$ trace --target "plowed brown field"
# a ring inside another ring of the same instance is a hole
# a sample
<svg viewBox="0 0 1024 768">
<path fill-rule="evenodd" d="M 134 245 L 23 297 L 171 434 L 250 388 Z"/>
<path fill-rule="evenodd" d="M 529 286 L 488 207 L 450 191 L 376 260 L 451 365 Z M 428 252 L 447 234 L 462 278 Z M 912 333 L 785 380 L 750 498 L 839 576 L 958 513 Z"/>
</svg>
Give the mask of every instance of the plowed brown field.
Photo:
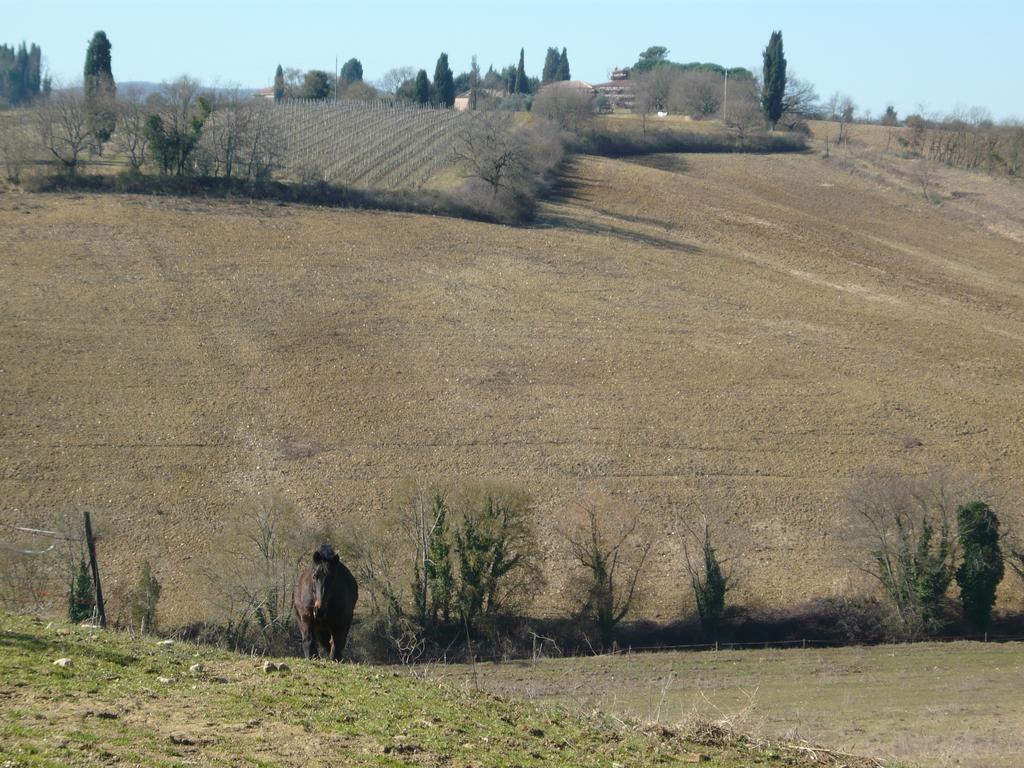
<svg viewBox="0 0 1024 768">
<path fill-rule="evenodd" d="M 930 204 L 906 187 L 807 156 L 660 156 L 637 163 L 588 158 L 575 162 L 571 194 L 546 206 L 539 226 L 520 229 L 425 216 L 136 197 L 0 194 L 0 523 L 85 504 L 107 524 L 103 552 L 113 592 L 131 586 L 141 557 L 149 557 L 166 586 L 161 605 L 168 619 L 195 618 L 202 610 L 191 589 L 200 560 L 216 551 L 222 511 L 260 490 L 278 489 L 312 520 L 360 521 L 380 513 L 401 478 L 494 478 L 522 483 L 534 494 L 544 521 L 548 584 L 536 606 L 541 611 L 564 611 L 565 560 L 554 529 L 567 502 L 595 486 L 627 495 L 654 514 L 660 529 L 646 612 L 672 618 L 687 598 L 669 510 L 687 506 L 699 483 L 713 486 L 724 524 L 722 548 L 743 554 L 741 596 L 775 606 L 860 586 L 845 543 L 840 495 L 853 476 L 874 465 L 911 473 L 939 464 L 956 466 L 1007 488 L 1020 486 L 1024 459 L 1021 376 L 1024 353 L 1024 191 L 1005 182 L 963 175 L 950 183 L 973 194 Z"/>
</svg>

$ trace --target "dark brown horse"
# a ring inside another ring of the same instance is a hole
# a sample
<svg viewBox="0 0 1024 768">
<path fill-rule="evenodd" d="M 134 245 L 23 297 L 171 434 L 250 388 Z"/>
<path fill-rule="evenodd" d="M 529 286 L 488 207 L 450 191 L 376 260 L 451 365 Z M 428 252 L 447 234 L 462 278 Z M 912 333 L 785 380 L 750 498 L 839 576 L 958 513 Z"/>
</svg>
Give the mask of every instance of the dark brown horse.
<svg viewBox="0 0 1024 768">
<path fill-rule="evenodd" d="M 312 555 L 312 564 L 305 567 L 300 574 L 294 590 L 294 607 L 302 637 L 302 650 L 306 658 L 325 656 L 336 661 L 341 659 L 352 622 L 354 608 L 358 598 L 358 589 L 356 580 L 329 544 L 324 544 Z"/>
</svg>

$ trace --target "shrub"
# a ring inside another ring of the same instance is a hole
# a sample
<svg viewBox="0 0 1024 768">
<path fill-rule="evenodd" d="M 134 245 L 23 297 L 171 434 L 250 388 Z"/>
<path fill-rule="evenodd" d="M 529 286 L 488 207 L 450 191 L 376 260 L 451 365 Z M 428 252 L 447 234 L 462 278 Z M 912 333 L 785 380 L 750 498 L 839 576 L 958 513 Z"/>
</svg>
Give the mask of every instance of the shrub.
<svg viewBox="0 0 1024 768">
<path fill-rule="evenodd" d="M 595 99 L 591 94 L 557 85 L 553 85 L 542 89 L 535 97 L 531 111 L 536 115 L 549 119 L 566 132 L 581 135 L 588 131 L 592 125 L 595 111 Z"/>
<path fill-rule="evenodd" d="M 77 623 L 87 620 L 93 615 L 95 600 L 91 576 L 83 556 L 80 560 L 77 571 L 73 574 L 68 593 L 68 616 L 72 622 Z"/>
<path fill-rule="evenodd" d="M 204 574 L 214 597 L 213 611 L 223 626 L 223 641 L 233 649 L 256 649 L 266 653 L 279 652 L 285 649 L 293 636 L 294 624 L 292 593 L 300 559 L 321 537 L 321 532 L 311 530 L 303 525 L 293 504 L 278 493 L 267 492 L 242 502 L 236 509 L 228 511 L 225 529 L 210 562 L 204 568 Z"/>
<path fill-rule="evenodd" d="M 142 632 L 155 630 L 157 623 L 157 605 L 162 590 L 162 586 L 152 573 L 150 564 L 148 560 L 143 562 L 140 578 L 136 588 L 132 595 L 130 608 L 132 621 L 138 624 Z"/>
</svg>

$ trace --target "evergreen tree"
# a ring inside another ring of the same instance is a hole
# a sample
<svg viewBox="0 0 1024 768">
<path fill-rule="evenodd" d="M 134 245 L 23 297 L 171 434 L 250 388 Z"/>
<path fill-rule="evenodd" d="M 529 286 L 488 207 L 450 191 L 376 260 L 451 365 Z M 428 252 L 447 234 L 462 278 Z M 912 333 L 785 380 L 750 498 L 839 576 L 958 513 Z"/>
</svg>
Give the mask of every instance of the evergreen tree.
<svg viewBox="0 0 1024 768">
<path fill-rule="evenodd" d="M 481 82 L 480 69 L 475 53 L 472 57 L 469 84 L 469 110 L 476 110 L 478 105 L 479 93 Z"/>
<path fill-rule="evenodd" d="M 559 57 L 559 61 L 555 77 L 555 81 L 567 81 L 571 79 L 569 61 L 567 55 L 567 49 L 563 47 L 562 51 Z"/>
<path fill-rule="evenodd" d="M 28 52 L 28 66 L 26 74 L 26 88 L 29 100 L 33 99 L 40 94 L 41 86 L 41 50 L 38 45 L 32 44 Z"/>
<path fill-rule="evenodd" d="M 560 62 L 560 56 L 557 48 L 548 47 L 543 68 L 541 80 L 542 85 L 546 85 L 556 80 Z"/>
<path fill-rule="evenodd" d="M 12 107 L 22 106 L 30 103 L 42 93 L 43 79 L 41 75 L 41 49 L 35 43 L 28 47 L 24 42 L 16 48 L 12 46 L 0 45 L 0 101 L 4 101 Z"/>
<path fill-rule="evenodd" d="M 28 52 L 24 41 L 19 47 L 15 56 L 15 61 L 13 69 L 12 88 L 12 96 L 19 103 L 27 103 L 29 100 L 27 77 L 28 67 Z"/>
<path fill-rule="evenodd" d="M 323 70 L 309 70 L 304 74 L 302 89 L 301 93 L 303 98 L 313 100 L 326 100 L 330 98 L 333 90 L 333 75 Z"/>
<path fill-rule="evenodd" d="M 525 72 L 524 53 L 524 49 L 521 48 L 519 60 L 516 72 L 514 87 L 514 93 L 523 94 L 527 94 L 530 92 L 529 87 L 529 81 Z"/>
<path fill-rule="evenodd" d="M 87 620 L 92 616 L 95 602 L 91 577 L 85 562 L 84 558 L 80 558 L 79 566 L 76 573 L 72 578 L 69 588 L 68 601 L 69 618 L 72 622 L 77 623 Z"/>
<path fill-rule="evenodd" d="M 434 94 L 438 105 L 444 107 L 450 107 L 454 105 L 455 94 L 454 79 L 453 73 L 449 66 L 448 55 L 442 52 L 437 61 L 433 82 Z"/>
<path fill-rule="evenodd" d="M 111 68 L 111 45 L 104 31 L 97 31 L 90 42 L 87 50 L 84 68 L 84 88 L 90 128 L 96 139 L 101 142 L 106 142 L 113 131 L 116 120 L 115 98 L 116 88 Z"/>
<path fill-rule="evenodd" d="M 959 586 L 965 616 L 977 629 L 986 629 L 989 623 L 998 585 L 1004 574 L 1004 565 L 1000 544 L 999 521 L 994 511 L 983 502 L 973 502 L 959 508 L 957 513 L 959 538 L 963 560 L 956 572 L 956 579 Z"/>
<path fill-rule="evenodd" d="M 639 54 L 638 60 L 631 68 L 633 72 L 638 73 L 648 72 L 661 64 L 668 62 L 667 56 L 668 52 L 667 48 L 663 46 L 651 46 Z"/>
<path fill-rule="evenodd" d="M 770 125 L 774 129 L 784 110 L 784 98 L 786 86 L 786 60 L 784 55 L 782 35 L 781 31 L 773 31 L 768 44 L 763 53 L 763 87 L 761 102 L 764 114 Z"/>
<path fill-rule="evenodd" d="M 283 102 L 285 95 L 285 85 L 284 74 L 282 66 L 279 64 L 277 67 L 274 78 L 274 101 L 278 103 Z"/>
<path fill-rule="evenodd" d="M 417 74 L 415 84 L 415 99 L 416 103 L 423 105 L 430 103 L 431 99 L 431 86 L 426 70 L 420 69 Z"/>
<path fill-rule="evenodd" d="M 340 75 L 340 84 L 343 89 L 355 82 L 363 80 L 363 68 L 361 62 L 355 58 L 350 58 L 342 67 Z"/>
</svg>

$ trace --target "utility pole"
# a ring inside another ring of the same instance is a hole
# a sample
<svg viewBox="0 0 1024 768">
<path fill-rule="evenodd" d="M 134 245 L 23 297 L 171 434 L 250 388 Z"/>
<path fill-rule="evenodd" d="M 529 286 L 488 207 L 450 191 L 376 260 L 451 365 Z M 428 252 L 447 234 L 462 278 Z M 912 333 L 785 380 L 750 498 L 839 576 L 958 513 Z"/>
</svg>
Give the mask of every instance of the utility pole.
<svg viewBox="0 0 1024 768">
<path fill-rule="evenodd" d="M 338 62 L 338 58 L 336 55 L 335 64 L 335 71 L 334 94 L 334 101 L 336 102 L 338 99 L 338 83 L 339 77 Z"/>
<path fill-rule="evenodd" d="M 91 525 L 90 514 L 88 510 L 84 510 L 84 523 L 86 536 L 86 540 L 89 556 L 94 586 L 98 620 L 101 627 L 106 627 L 106 619 L 99 572 L 96 554 L 95 541 Z"/>
<path fill-rule="evenodd" d="M 727 106 L 728 84 L 728 69 L 725 72 L 724 97 L 723 95 L 723 123 L 727 122 Z"/>
</svg>

